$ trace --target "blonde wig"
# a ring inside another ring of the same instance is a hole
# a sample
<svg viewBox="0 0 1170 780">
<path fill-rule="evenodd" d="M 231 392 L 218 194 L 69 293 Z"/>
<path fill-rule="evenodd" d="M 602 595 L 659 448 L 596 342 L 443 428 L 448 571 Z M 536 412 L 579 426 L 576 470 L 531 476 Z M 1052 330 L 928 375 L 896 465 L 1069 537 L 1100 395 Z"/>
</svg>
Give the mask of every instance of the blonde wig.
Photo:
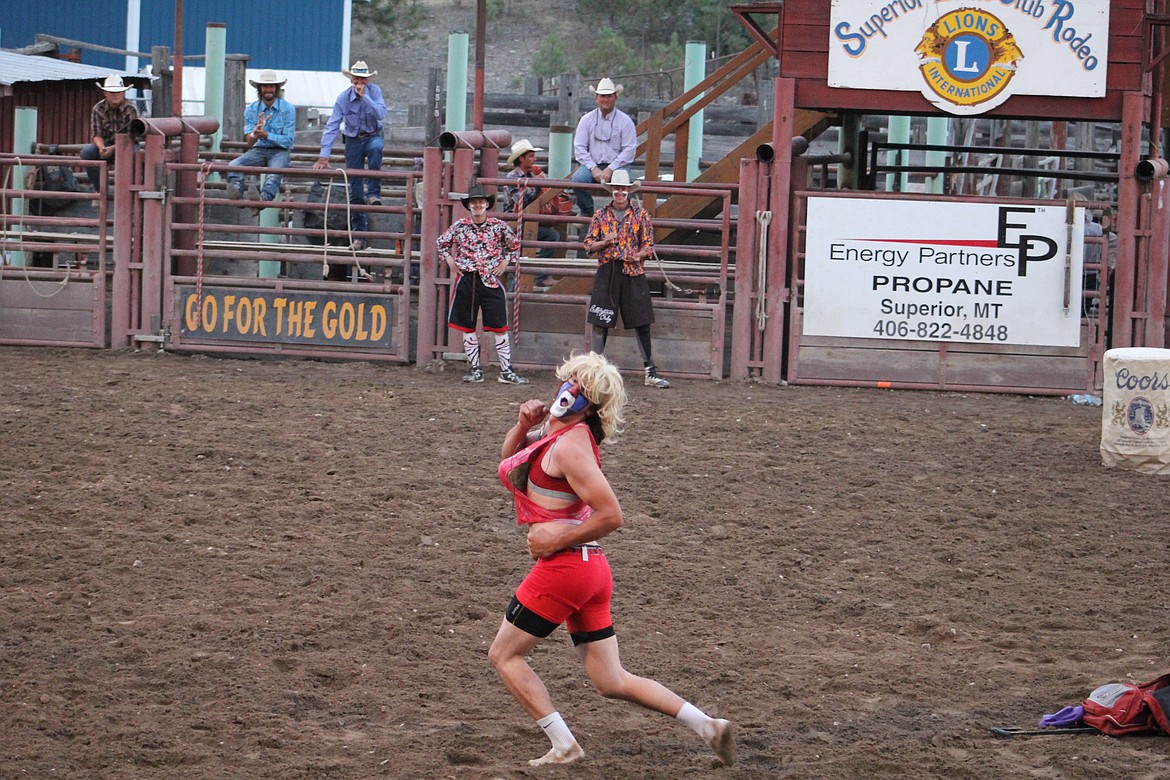
<svg viewBox="0 0 1170 780">
<path fill-rule="evenodd" d="M 574 377 L 579 383 L 585 396 L 594 407 L 587 415 L 598 417 L 602 436 L 597 437 L 599 442 L 621 432 L 622 416 L 627 398 L 622 377 L 616 367 L 600 354 L 590 352 L 571 356 L 557 369 L 556 376 L 564 382 Z"/>
</svg>

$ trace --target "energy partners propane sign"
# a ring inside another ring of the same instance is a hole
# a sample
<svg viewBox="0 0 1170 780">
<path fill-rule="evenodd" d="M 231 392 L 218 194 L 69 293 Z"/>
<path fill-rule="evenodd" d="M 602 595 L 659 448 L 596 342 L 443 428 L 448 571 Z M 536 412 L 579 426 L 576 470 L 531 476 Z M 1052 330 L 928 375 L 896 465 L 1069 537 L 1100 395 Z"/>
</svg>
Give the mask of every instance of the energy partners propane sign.
<svg viewBox="0 0 1170 780">
<path fill-rule="evenodd" d="M 920 91 L 937 109 L 956 115 L 976 115 L 997 107 L 1014 94 L 1078 97 L 1104 97 L 1108 56 L 1109 2 L 1100 0 L 832 0 L 827 84 L 832 87 L 910 91 Z"/>
<path fill-rule="evenodd" d="M 1075 209 L 1073 225 L 1067 224 L 1066 205 L 1017 205 L 847 198 L 809 198 L 806 240 L 803 327 L 805 335 L 881 339 L 1075 347 L 1080 344 L 1084 209 Z M 1067 282 L 1069 306 L 1064 305 Z"/>
</svg>

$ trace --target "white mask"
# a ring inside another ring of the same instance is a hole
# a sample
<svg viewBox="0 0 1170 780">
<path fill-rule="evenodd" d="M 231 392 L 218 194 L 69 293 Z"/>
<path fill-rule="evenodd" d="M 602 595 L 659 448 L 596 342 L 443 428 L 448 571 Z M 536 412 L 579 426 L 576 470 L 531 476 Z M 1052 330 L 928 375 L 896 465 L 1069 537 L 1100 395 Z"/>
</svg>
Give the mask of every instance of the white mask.
<svg viewBox="0 0 1170 780">
<path fill-rule="evenodd" d="M 558 418 L 584 411 L 589 405 L 589 401 L 580 390 L 580 386 L 571 381 L 565 381 L 562 386 L 550 410 L 551 416 Z"/>
</svg>

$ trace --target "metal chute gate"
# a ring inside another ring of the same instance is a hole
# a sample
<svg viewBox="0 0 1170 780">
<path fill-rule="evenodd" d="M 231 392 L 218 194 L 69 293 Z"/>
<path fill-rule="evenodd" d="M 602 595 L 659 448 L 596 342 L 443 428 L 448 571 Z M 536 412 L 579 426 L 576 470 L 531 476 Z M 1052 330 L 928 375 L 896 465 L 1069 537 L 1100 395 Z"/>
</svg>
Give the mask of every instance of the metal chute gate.
<svg viewBox="0 0 1170 780">
<path fill-rule="evenodd" d="M 718 213 L 714 218 L 680 219 L 655 218 L 657 257 L 645 265 L 652 288 L 656 290 L 654 338 L 656 360 L 672 375 L 720 379 L 725 373 L 727 326 L 733 300 L 735 235 L 733 216 L 738 187 L 661 182 L 642 185 L 643 197 L 685 195 L 718 201 Z M 580 249 L 589 220 L 583 216 L 540 214 L 539 205 L 560 190 L 582 185 L 565 180 L 541 180 L 542 197 L 521 215 L 496 213 L 525 235 L 520 266 L 508 292 L 514 330 L 513 362 L 527 368 L 554 368 L 571 352 L 589 350 L 589 328 L 584 319 L 596 263 Z M 465 212 L 459 200 L 474 180 L 490 188 L 501 188 L 509 181 L 497 174 L 499 147 L 475 142 L 453 148 L 447 161 L 441 149 L 429 148 L 424 151 L 424 206 L 418 318 L 418 362 L 462 358 L 460 345 L 451 343 L 446 321 L 446 307 L 453 280 L 433 250 L 436 237 Z M 625 370 L 642 370 L 634 337 L 619 329 L 611 336 L 606 353 Z M 555 226 L 563 240 L 543 243 L 534 240 L 536 223 Z M 536 257 L 541 248 L 549 250 L 553 257 Z M 546 283 L 537 288 L 533 281 L 539 277 Z M 590 186 L 603 196 L 603 187 Z"/>
</svg>

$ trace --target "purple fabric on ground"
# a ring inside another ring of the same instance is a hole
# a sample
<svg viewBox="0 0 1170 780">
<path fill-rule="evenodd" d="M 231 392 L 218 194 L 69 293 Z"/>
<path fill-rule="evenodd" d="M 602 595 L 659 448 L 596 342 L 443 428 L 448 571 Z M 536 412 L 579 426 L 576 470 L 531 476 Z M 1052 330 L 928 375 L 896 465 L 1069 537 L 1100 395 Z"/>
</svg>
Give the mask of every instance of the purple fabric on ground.
<svg viewBox="0 0 1170 780">
<path fill-rule="evenodd" d="M 1084 713 L 1084 708 L 1080 705 L 1061 708 L 1058 712 L 1043 715 L 1039 723 L 1040 727 L 1064 727 L 1074 725 L 1080 722 Z"/>
</svg>

